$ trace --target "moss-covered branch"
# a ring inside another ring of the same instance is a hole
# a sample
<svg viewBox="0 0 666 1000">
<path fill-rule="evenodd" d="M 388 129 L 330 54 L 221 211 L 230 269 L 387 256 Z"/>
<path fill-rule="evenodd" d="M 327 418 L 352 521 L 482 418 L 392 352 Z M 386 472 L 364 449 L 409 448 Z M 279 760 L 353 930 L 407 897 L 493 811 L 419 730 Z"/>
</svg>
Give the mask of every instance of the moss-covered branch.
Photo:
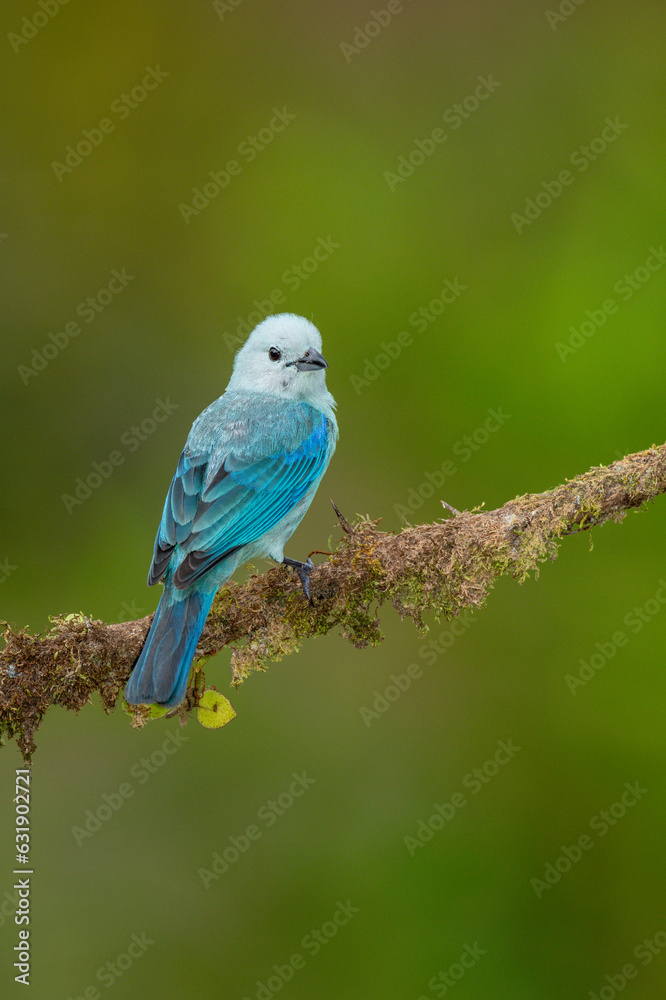
<svg viewBox="0 0 666 1000">
<path fill-rule="evenodd" d="M 544 560 L 555 558 L 559 538 L 622 517 L 666 491 L 666 444 L 627 456 L 607 467 L 596 468 L 548 492 L 521 496 L 494 511 L 454 512 L 453 518 L 392 533 L 378 531 L 376 522 L 363 517 L 351 526 L 339 515 L 342 537 L 334 552 L 310 576 L 314 608 L 304 600 L 297 577 L 285 567 L 275 567 L 241 585 L 229 581 L 218 594 L 200 640 L 198 655 L 207 657 L 230 645 L 233 682 L 236 686 L 253 670 L 263 670 L 269 662 L 297 650 L 304 639 L 336 629 L 358 648 L 381 641 L 378 610 L 388 600 L 400 614 L 422 625 L 425 612 L 449 618 L 468 605 L 481 606 L 496 579 L 506 573 L 521 581 Z M 113 708 L 144 642 L 152 616 L 130 622 L 110 625 L 77 614 L 53 617 L 51 630 L 41 636 L 5 627 L 5 647 L 0 653 L 0 734 L 15 739 L 26 760 L 35 750 L 34 733 L 51 704 L 78 710 L 98 691 L 107 712 Z M 133 714 L 137 726 L 148 718 L 148 709 L 141 707 Z"/>
</svg>

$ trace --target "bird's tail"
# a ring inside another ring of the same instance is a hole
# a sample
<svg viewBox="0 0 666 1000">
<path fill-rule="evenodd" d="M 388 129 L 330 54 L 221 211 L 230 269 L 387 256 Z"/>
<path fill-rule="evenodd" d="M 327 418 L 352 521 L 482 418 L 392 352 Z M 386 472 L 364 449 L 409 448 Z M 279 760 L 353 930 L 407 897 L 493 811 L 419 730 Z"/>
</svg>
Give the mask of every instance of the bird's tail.
<svg viewBox="0 0 666 1000">
<path fill-rule="evenodd" d="M 164 590 L 143 648 L 125 688 L 124 695 L 128 704 L 147 704 L 156 703 L 172 709 L 184 699 L 190 669 L 198 641 L 215 595 L 215 591 L 194 592 L 180 600 L 173 601 L 169 590 Z"/>
</svg>

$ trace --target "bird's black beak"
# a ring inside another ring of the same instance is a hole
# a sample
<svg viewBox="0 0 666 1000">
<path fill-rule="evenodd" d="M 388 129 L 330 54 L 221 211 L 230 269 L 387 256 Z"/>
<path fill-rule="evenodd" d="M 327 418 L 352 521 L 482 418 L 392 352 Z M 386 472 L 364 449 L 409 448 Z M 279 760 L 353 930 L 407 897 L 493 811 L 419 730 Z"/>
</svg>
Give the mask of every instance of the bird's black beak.
<svg viewBox="0 0 666 1000">
<path fill-rule="evenodd" d="M 315 348 L 309 348 L 302 357 L 294 361 L 287 363 L 287 367 L 295 365 L 298 371 L 312 371 L 324 369 L 328 367 L 327 363 L 323 356 Z"/>
</svg>

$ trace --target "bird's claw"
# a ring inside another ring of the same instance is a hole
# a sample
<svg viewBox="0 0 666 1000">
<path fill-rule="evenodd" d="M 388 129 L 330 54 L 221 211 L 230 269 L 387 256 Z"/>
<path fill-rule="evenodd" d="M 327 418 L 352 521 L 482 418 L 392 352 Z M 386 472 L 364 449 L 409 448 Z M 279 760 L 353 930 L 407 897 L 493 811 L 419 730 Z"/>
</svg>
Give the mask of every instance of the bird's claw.
<svg viewBox="0 0 666 1000">
<path fill-rule="evenodd" d="M 313 607 L 314 602 L 311 596 L 309 578 L 311 573 L 315 568 L 310 556 L 304 563 L 284 556 L 283 563 L 295 569 L 299 577 L 305 597 Z"/>
</svg>

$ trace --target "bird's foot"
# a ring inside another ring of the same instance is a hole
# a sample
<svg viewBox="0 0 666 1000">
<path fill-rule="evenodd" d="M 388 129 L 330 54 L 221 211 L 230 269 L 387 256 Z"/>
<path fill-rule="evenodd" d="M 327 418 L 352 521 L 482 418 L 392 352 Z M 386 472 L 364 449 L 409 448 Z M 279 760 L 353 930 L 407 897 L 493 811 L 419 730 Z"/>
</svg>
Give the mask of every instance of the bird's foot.
<svg viewBox="0 0 666 1000">
<path fill-rule="evenodd" d="M 282 560 L 283 564 L 287 565 L 295 569 L 300 579 L 303 591 L 305 596 L 311 605 L 315 606 L 311 596 L 309 578 L 311 573 L 315 567 L 309 556 L 306 562 L 297 561 L 285 556 Z"/>
</svg>

